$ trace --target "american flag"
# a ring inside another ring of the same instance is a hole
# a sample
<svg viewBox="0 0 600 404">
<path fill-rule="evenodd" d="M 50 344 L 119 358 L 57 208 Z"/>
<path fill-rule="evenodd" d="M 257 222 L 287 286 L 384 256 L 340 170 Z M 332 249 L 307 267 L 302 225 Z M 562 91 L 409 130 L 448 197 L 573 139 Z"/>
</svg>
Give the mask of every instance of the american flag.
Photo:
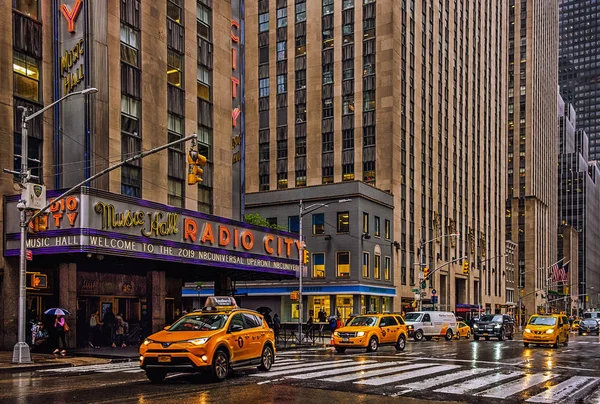
<svg viewBox="0 0 600 404">
<path fill-rule="evenodd" d="M 563 283 L 567 283 L 568 282 L 567 269 L 567 264 L 564 265 L 564 266 L 560 268 L 561 279 Z"/>
<path fill-rule="evenodd" d="M 558 267 L 558 263 L 554 263 L 556 264 L 551 265 L 550 269 L 551 277 L 551 282 L 557 282 L 561 279 L 561 275 Z"/>
</svg>

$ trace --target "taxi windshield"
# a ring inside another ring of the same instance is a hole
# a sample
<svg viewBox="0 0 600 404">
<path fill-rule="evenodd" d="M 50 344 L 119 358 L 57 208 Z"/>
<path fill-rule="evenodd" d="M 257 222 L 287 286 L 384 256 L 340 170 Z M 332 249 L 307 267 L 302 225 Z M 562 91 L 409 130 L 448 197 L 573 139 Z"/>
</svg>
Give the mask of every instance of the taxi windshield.
<svg viewBox="0 0 600 404">
<path fill-rule="evenodd" d="M 404 316 L 404 320 L 408 322 L 417 322 L 420 320 L 421 314 L 419 313 L 408 313 Z"/>
<path fill-rule="evenodd" d="M 353 318 L 349 324 L 347 325 L 352 326 L 375 326 L 377 322 L 377 317 L 369 316 L 358 316 L 354 318 Z"/>
<path fill-rule="evenodd" d="M 503 321 L 503 316 L 501 315 L 485 315 L 481 317 L 480 321 L 483 322 L 489 322 L 502 323 Z"/>
<path fill-rule="evenodd" d="M 551 326 L 556 324 L 556 318 L 554 317 L 532 317 L 529 322 L 529 324 L 534 325 L 540 325 Z"/>
<path fill-rule="evenodd" d="M 227 320 L 227 315 L 223 314 L 196 314 L 182 317 L 171 326 L 167 331 L 206 331 L 217 330 L 223 328 Z"/>
</svg>

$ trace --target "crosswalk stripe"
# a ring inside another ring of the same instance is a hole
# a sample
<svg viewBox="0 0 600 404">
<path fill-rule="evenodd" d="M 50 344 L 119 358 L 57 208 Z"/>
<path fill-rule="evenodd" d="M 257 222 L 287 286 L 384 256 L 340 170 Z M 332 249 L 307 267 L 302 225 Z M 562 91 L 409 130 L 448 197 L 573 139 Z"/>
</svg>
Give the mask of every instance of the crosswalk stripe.
<svg viewBox="0 0 600 404">
<path fill-rule="evenodd" d="M 575 393 L 587 387 L 600 379 L 596 377 L 584 376 L 574 376 L 558 384 L 551 387 L 545 391 L 537 395 L 526 400 L 527 402 L 548 403 L 560 402 Z"/>
<path fill-rule="evenodd" d="M 435 392 L 451 393 L 456 394 L 464 394 L 469 391 L 484 387 L 484 386 L 499 382 L 517 376 L 523 375 L 525 372 L 517 371 L 510 371 L 508 372 L 498 372 L 493 375 L 489 375 L 472 379 L 456 385 L 449 386 L 439 389 L 435 390 Z"/>
<path fill-rule="evenodd" d="M 144 372 L 144 370 L 142 369 L 134 369 L 132 370 L 128 370 L 122 372 L 124 373 L 137 373 Z"/>
<path fill-rule="evenodd" d="M 290 364 L 286 364 L 279 366 L 277 366 L 273 365 L 273 369 L 275 369 L 275 371 L 279 371 L 297 369 L 303 369 L 307 367 L 308 366 L 314 366 L 323 364 L 326 362 L 298 362 L 296 363 Z M 341 363 L 354 362 L 353 360 L 349 359 L 348 360 L 340 361 L 336 363 Z"/>
<path fill-rule="evenodd" d="M 332 370 L 325 370 L 320 372 L 305 374 L 300 375 L 288 376 L 288 378 L 302 379 L 307 378 L 316 378 L 320 377 L 353 372 L 359 372 L 368 369 L 387 367 L 389 372 L 395 371 L 394 368 L 388 368 L 394 363 L 384 363 L 380 362 L 367 364 L 363 362 L 362 364 L 354 366 L 341 368 Z"/>
<path fill-rule="evenodd" d="M 523 378 L 480 392 L 475 395 L 480 396 L 496 398 L 505 398 L 525 390 L 538 384 L 549 380 L 558 376 L 557 374 L 551 374 L 538 373 L 534 374 L 526 374 Z"/>
<path fill-rule="evenodd" d="M 364 372 L 356 373 L 348 375 L 335 376 L 329 378 L 319 379 L 323 381 L 334 382 L 343 382 L 367 378 L 391 373 L 393 371 L 394 373 L 401 372 L 407 370 L 416 369 L 426 367 L 430 367 L 430 364 L 408 364 L 410 365 L 400 366 L 395 367 L 392 369 L 387 368 L 385 369 L 380 369 Z M 405 363 L 406 362 L 392 362 L 388 365 L 393 365 Z"/>
<path fill-rule="evenodd" d="M 451 382 L 455 382 L 457 380 L 471 376 L 474 376 L 483 373 L 492 371 L 497 369 L 483 368 L 478 368 L 474 369 L 470 369 L 448 374 L 443 375 L 424 381 L 420 381 L 411 383 L 406 385 L 395 386 L 413 390 L 424 390 L 443 384 Z"/>
<path fill-rule="evenodd" d="M 361 384 L 368 385 L 377 386 L 390 383 L 399 382 L 403 380 L 410 379 L 415 377 L 419 377 L 425 375 L 433 374 L 455 369 L 461 367 L 458 365 L 439 365 L 437 366 L 429 367 L 425 369 L 416 370 L 416 371 L 408 373 L 395 374 L 390 376 L 384 376 L 367 379 L 354 382 L 356 384 Z"/>
<path fill-rule="evenodd" d="M 351 359 L 345 360 L 337 361 L 333 363 L 317 362 L 307 363 L 300 365 L 294 365 L 294 369 L 288 369 L 279 371 L 271 372 L 267 372 L 249 375 L 255 377 L 260 377 L 264 378 L 267 377 L 284 376 L 290 374 L 302 372 L 306 372 L 314 370 L 319 370 L 327 368 L 334 368 L 346 366 L 349 366 L 357 362 Z M 365 363 L 374 361 L 366 361 Z"/>
<path fill-rule="evenodd" d="M 300 361 L 296 359 L 287 359 L 279 360 L 277 358 L 275 364 L 296 363 L 299 363 Z"/>
</svg>

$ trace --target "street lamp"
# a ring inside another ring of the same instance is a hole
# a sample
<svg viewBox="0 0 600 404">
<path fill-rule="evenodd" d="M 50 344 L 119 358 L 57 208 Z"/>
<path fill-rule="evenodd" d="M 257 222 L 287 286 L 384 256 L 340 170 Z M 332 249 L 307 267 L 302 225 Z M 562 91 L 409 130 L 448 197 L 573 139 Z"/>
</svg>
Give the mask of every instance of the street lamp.
<svg viewBox="0 0 600 404">
<path fill-rule="evenodd" d="M 20 215 L 20 262 L 18 316 L 18 340 L 13 349 L 13 363 L 31 363 L 31 357 L 29 347 L 25 340 L 25 327 L 26 315 L 25 311 L 26 303 L 26 246 L 27 228 L 28 222 L 26 218 L 26 211 L 31 208 L 27 207 L 27 202 L 22 196 L 17 205 Z M 70 93 L 66 95 L 31 115 L 30 116 L 26 107 L 17 107 L 22 109 L 22 118 L 21 169 L 19 173 L 8 171 L 15 174 L 19 174 L 22 186 L 25 188 L 31 178 L 28 168 L 28 122 L 69 97 L 75 96 L 92 94 L 98 92 L 98 88 L 86 88 L 84 90 Z"/>
<path fill-rule="evenodd" d="M 298 327 L 298 340 L 300 344 L 302 343 L 303 299 L 302 295 L 303 283 L 303 265 L 304 251 L 303 228 L 303 216 L 316 210 L 322 207 L 328 207 L 328 204 L 319 203 L 313 204 L 305 208 L 302 199 L 300 199 L 299 204 L 299 258 L 298 256 L 299 263 L 299 285 L 298 298 L 299 304 Z M 335 203 L 344 203 L 349 202 L 353 199 L 340 199 Z"/>
</svg>

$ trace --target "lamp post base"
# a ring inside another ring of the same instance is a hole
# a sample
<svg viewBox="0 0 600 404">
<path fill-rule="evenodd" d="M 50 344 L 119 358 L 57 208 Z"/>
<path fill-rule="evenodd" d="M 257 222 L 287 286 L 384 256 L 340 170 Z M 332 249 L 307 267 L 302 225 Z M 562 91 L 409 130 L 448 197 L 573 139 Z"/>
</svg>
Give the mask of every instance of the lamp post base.
<svg viewBox="0 0 600 404">
<path fill-rule="evenodd" d="M 23 364 L 33 363 L 31 359 L 30 348 L 28 344 L 24 342 L 17 342 L 13 349 L 13 356 L 12 363 L 16 363 Z"/>
</svg>

